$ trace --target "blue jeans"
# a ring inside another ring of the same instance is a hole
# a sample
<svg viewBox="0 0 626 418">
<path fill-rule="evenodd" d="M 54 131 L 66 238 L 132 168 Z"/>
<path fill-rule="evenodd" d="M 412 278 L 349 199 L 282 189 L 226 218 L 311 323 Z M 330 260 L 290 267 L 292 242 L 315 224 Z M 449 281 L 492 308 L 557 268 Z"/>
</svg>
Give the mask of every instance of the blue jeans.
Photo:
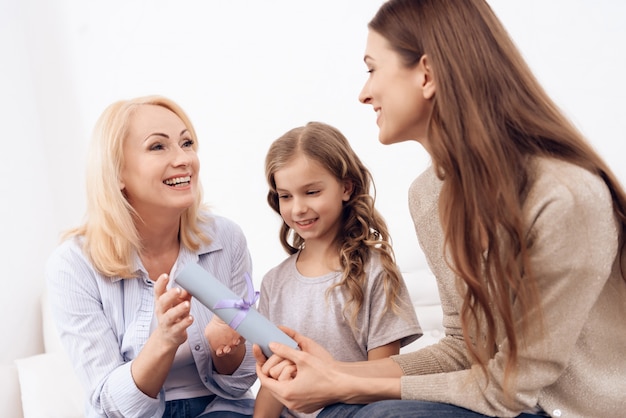
<svg viewBox="0 0 626 418">
<path fill-rule="evenodd" d="M 215 395 L 201 397 L 195 398 L 166 401 L 166 407 L 162 418 L 250 418 L 253 416 L 230 411 L 215 411 L 204 414 L 202 413 L 210 402 L 214 400 Z"/>
<path fill-rule="evenodd" d="M 205 414 L 200 417 L 197 418 L 250 418 L 253 416 L 230 411 L 216 411 Z"/>
<path fill-rule="evenodd" d="M 215 395 L 207 396 L 195 398 L 166 401 L 166 407 L 162 418 L 194 418 L 198 417 L 215 397 Z"/>
<path fill-rule="evenodd" d="M 425 417 L 476 418 L 483 418 L 487 416 L 456 406 L 448 404 L 422 401 L 400 400 L 386 400 L 364 405 L 334 404 L 323 409 L 317 418 L 416 418 Z M 546 417 L 543 415 L 536 415 L 524 413 L 518 416 L 519 418 Z"/>
<path fill-rule="evenodd" d="M 211 401 L 215 398 L 215 395 L 196 398 L 167 401 L 165 410 L 163 416 L 165 418 L 248 418 L 252 416 L 246 415 L 230 411 L 214 411 L 206 414 L 200 415 Z"/>
</svg>

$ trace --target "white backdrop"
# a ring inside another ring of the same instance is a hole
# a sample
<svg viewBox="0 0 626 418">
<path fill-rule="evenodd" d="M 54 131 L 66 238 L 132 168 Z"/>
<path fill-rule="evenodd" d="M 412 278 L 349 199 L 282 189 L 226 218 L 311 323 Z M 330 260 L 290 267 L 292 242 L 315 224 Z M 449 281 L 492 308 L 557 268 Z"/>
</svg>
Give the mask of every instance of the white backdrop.
<svg viewBox="0 0 626 418">
<path fill-rule="evenodd" d="M 265 203 L 264 156 L 270 142 L 290 128 L 315 119 L 335 125 L 348 137 L 375 177 L 379 208 L 390 225 L 400 266 L 406 270 L 425 266 L 408 214 L 406 191 L 411 180 L 428 165 L 428 156 L 416 142 L 385 147 L 379 144 L 372 107 L 360 105 L 356 98 L 367 75 L 362 61 L 367 23 L 383 0 L 252 1 L 166 0 L 0 0 L 0 27 L 1 159 L 0 259 L 5 284 L 0 295 L 1 329 L 0 388 L 16 381 L 12 360 L 41 352 L 39 298 L 44 288 L 42 273 L 47 256 L 56 244 L 59 232 L 80 222 L 83 217 L 85 156 L 91 128 L 102 109 L 114 100 L 148 94 L 163 94 L 177 101 L 190 115 L 200 137 L 201 174 L 207 202 L 217 211 L 237 221 L 246 233 L 255 265 L 255 280 L 285 256 L 277 240 L 279 220 Z M 492 5 L 547 90 L 613 167 L 621 179 L 626 181 L 626 165 L 623 161 L 625 133 L 626 4 L 612 0 L 585 1 L 581 0 L 490 0 Z M 5 399 L 18 395 L 10 390 L 0 392 Z"/>
</svg>

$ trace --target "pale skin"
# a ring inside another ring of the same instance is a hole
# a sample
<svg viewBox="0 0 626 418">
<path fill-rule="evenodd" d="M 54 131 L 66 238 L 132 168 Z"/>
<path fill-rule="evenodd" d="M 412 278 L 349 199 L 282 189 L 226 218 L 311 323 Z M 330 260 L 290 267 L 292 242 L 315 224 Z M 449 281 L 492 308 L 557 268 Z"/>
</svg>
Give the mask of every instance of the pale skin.
<svg viewBox="0 0 626 418">
<path fill-rule="evenodd" d="M 269 359 L 265 357 L 259 347 L 255 345 L 253 350 L 257 363 L 257 372 L 262 388 L 270 392 L 281 403 L 293 410 L 310 413 L 333 403 L 361 404 L 390 399 L 401 399 L 400 378 L 403 374 L 400 366 L 386 355 L 369 361 L 348 363 L 335 361 L 327 351 L 310 339 L 290 329 L 282 329 L 299 344 L 300 351 L 278 343 L 269 344 L 273 354 Z M 415 66 L 407 67 L 385 38 L 371 29 L 368 35 L 364 60 L 370 74 L 359 96 L 361 102 L 372 106 L 377 116 L 376 122 L 379 128 L 379 141 L 385 145 L 411 140 L 420 142 L 428 152 L 427 130 L 436 90 L 435 78 L 426 54 Z"/>
<path fill-rule="evenodd" d="M 402 372 L 399 366 L 388 357 L 360 362 L 338 362 L 320 345 L 288 328 L 280 327 L 297 342 L 301 350 L 295 350 L 280 343 L 269 343 L 273 354 L 268 360 L 257 345 L 253 345 L 253 352 L 257 361 L 257 371 L 262 387 L 269 391 L 279 402 L 291 409 L 308 413 L 313 412 L 329 404 L 338 402 L 349 403 L 368 403 L 380 400 L 400 398 L 400 379 Z"/>
<path fill-rule="evenodd" d="M 140 258 L 150 278 L 154 281 L 155 311 L 157 326 L 148 339 L 144 347 L 131 364 L 131 373 L 138 388 L 148 396 L 156 398 L 168 375 L 178 349 L 187 339 L 187 329 L 194 321 L 190 313 L 191 295 L 180 287 L 167 288 L 170 278 L 165 272 L 171 271 L 180 250 L 179 234 L 180 216 L 194 202 L 199 162 L 189 133 L 181 119 L 174 113 L 162 107 L 153 105 L 143 105 L 138 108 L 131 118 L 129 134 L 124 144 L 125 165 L 122 170 L 120 187 L 141 219 L 136 225 L 142 244 Z M 239 366 L 245 354 L 244 340 L 239 334 L 215 316 L 203 331 L 212 349 L 211 354 L 215 370 L 221 374 L 232 374 Z M 172 179 L 179 179 L 177 185 L 172 185 Z"/>
<path fill-rule="evenodd" d="M 343 202 L 349 200 L 353 186 L 348 182 L 342 183 L 320 164 L 302 155 L 295 155 L 292 160 L 274 174 L 279 200 L 280 212 L 283 220 L 305 240 L 305 247 L 301 250 L 296 265 L 299 272 L 307 277 L 317 277 L 340 269 L 339 250 L 336 239 L 340 227 L 339 223 Z M 279 417 L 284 405 L 291 408 L 289 404 L 285 403 L 283 398 L 277 397 L 271 389 L 265 387 L 262 379 L 262 385 L 256 398 L 254 414 L 255 418 Z M 400 341 L 395 341 L 368 351 L 368 361 L 387 358 L 400 352 Z M 291 377 L 296 372 L 291 363 L 280 361 L 277 356 L 272 356 L 266 364 L 268 372 L 274 372 L 278 376 Z M 316 411 L 316 407 L 309 412 Z"/>
</svg>

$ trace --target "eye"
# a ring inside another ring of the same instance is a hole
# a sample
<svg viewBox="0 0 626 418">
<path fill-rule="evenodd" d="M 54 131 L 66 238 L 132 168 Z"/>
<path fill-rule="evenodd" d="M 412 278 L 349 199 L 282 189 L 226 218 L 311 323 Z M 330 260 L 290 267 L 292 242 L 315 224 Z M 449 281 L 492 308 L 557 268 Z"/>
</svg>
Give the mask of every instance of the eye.
<svg viewBox="0 0 626 418">
<path fill-rule="evenodd" d="M 290 197 L 290 195 L 288 194 L 283 193 L 279 193 L 278 196 L 279 199 L 286 199 Z"/>
<path fill-rule="evenodd" d="M 190 148 L 194 145 L 195 141 L 192 139 L 185 139 L 182 145 L 183 148 Z"/>
<path fill-rule="evenodd" d="M 154 143 L 156 144 L 152 144 L 149 149 L 152 151 L 164 150 L 164 145 L 160 143 Z"/>
<path fill-rule="evenodd" d="M 308 195 L 316 195 L 320 193 L 320 191 L 318 190 L 310 190 L 305 193 Z"/>
</svg>

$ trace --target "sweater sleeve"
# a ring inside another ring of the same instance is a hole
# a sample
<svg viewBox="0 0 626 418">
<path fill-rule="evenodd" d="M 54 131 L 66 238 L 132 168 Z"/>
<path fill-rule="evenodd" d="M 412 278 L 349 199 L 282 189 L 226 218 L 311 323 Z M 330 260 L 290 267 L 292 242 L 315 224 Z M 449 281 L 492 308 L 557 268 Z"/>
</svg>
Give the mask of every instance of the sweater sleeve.
<svg viewBox="0 0 626 418">
<path fill-rule="evenodd" d="M 403 399 L 415 399 L 455 404 L 487 415 L 512 416 L 531 410 L 537 405 L 540 392 L 555 382 L 566 368 L 587 317 L 608 279 L 617 250 L 618 233 L 608 190 L 601 179 L 579 168 L 564 170 L 548 170 L 538 177 L 525 202 L 524 210 L 532 272 L 537 280 L 541 306 L 529 313 L 530 332 L 519 346 L 517 374 L 505 381 L 505 366 L 509 348 L 507 339 L 498 339 L 498 352 L 488 363 L 484 372 L 478 365 L 463 369 L 467 364 L 463 343 L 457 334 L 423 350 L 394 358 L 406 374 L 401 380 L 401 395 Z M 446 276 L 450 287 L 451 273 L 441 276 L 436 272 L 439 281 Z M 505 397 L 505 386 L 515 396 Z M 513 307 L 519 317 L 519 305 Z M 448 309 L 454 311 L 454 303 Z"/>
</svg>

